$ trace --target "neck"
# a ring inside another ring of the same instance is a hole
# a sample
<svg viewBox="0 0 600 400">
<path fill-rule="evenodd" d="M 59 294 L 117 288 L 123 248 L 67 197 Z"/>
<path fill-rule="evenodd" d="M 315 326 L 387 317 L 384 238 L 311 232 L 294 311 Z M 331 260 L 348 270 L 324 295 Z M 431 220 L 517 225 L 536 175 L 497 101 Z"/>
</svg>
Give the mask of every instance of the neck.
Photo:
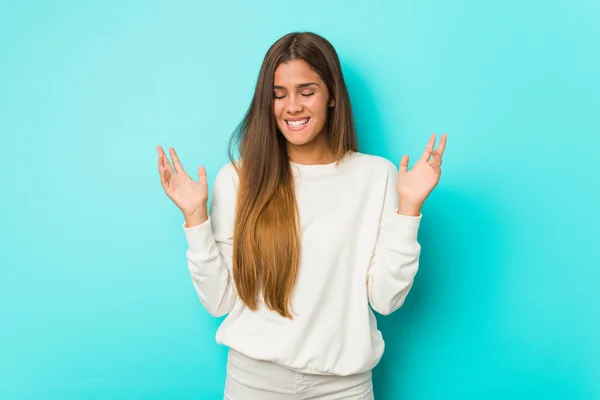
<svg viewBox="0 0 600 400">
<path fill-rule="evenodd" d="M 293 145 L 288 142 L 287 148 L 289 157 L 289 160 L 298 164 L 310 165 L 327 164 L 332 163 L 336 161 L 335 155 L 331 150 L 326 142 L 324 135 L 320 135 L 317 138 L 309 143 L 302 145 Z"/>
</svg>

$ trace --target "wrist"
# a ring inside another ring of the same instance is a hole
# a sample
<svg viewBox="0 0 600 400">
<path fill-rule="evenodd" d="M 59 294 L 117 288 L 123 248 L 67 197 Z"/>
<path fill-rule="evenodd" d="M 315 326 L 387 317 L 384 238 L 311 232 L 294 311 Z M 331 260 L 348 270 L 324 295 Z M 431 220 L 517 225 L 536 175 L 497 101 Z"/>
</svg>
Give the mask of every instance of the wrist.
<svg viewBox="0 0 600 400">
<path fill-rule="evenodd" d="M 204 209 L 200 209 L 188 214 L 184 213 L 184 218 L 186 223 L 186 227 L 190 228 L 201 224 L 207 221 L 208 219 L 208 214 L 206 208 L 202 208 Z"/>
<path fill-rule="evenodd" d="M 400 201 L 398 206 L 398 210 L 397 213 L 403 215 L 409 216 L 413 216 L 417 217 L 421 215 L 421 210 L 422 206 L 420 205 L 416 205 Z"/>
</svg>

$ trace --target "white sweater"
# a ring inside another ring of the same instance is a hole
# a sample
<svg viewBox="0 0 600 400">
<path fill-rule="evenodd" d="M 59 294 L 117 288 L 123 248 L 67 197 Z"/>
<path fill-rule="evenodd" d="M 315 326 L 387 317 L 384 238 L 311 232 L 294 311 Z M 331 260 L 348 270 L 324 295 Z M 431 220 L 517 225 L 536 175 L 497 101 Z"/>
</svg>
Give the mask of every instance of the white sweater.
<svg viewBox="0 0 600 400">
<path fill-rule="evenodd" d="M 348 375 L 368 371 L 377 365 L 384 351 L 384 342 L 372 310 L 384 315 L 392 313 L 402 305 L 411 287 L 418 268 L 420 248 L 417 237 L 421 216 L 397 215 L 398 200 L 396 189 L 398 168 L 385 158 L 354 152 L 347 156 L 340 165 L 301 165 L 292 162 L 301 227 L 301 249 L 299 270 L 292 297 L 293 320 L 284 318 L 267 308 L 259 295 L 259 309 L 251 312 L 237 297 L 232 272 L 233 230 L 238 177 L 231 164 L 224 165 L 215 179 L 208 222 L 189 228 L 183 226 L 188 245 L 187 260 L 193 283 L 203 305 L 212 316 L 227 315 L 217 331 L 216 341 L 255 359 L 271 361 L 302 373 Z"/>
</svg>

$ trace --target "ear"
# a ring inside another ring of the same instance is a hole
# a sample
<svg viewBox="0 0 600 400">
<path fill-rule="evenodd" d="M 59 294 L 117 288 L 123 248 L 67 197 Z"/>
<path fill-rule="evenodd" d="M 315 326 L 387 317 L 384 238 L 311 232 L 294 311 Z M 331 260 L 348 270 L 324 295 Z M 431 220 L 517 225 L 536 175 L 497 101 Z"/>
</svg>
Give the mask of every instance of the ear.
<svg viewBox="0 0 600 400">
<path fill-rule="evenodd" d="M 335 100 L 334 98 L 330 98 L 330 100 L 328 106 L 330 107 L 334 107 L 335 105 Z"/>
</svg>

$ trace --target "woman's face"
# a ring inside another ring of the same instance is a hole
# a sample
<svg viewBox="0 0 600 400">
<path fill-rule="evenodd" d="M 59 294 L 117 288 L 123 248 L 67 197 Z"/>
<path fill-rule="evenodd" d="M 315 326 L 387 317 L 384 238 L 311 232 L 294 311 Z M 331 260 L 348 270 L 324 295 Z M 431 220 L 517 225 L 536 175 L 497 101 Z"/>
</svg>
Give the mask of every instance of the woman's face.
<svg viewBox="0 0 600 400">
<path fill-rule="evenodd" d="M 322 132 L 327 120 L 328 108 L 334 106 L 334 100 L 330 99 L 330 95 L 326 86 L 319 74 L 312 70 L 304 60 L 295 60 L 278 65 L 274 75 L 274 112 L 278 128 L 291 145 L 301 146 L 310 143 Z"/>
</svg>

